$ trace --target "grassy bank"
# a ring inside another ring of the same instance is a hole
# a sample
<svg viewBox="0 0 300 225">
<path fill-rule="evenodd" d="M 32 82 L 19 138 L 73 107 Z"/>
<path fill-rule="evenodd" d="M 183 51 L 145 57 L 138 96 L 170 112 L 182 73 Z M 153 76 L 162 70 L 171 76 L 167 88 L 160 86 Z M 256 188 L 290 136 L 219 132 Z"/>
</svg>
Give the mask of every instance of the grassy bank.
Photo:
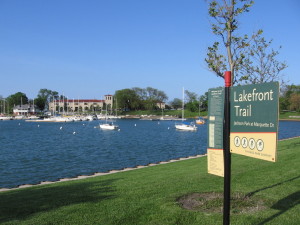
<svg viewBox="0 0 300 225">
<path fill-rule="evenodd" d="M 4 192 L 0 193 L 0 224 L 114 224 L 130 225 L 139 224 L 213 224 L 222 224 L 222 217 L 221 213 L 194 211 L 183 209 L 176 200 L 182 196 L 192 193 L 219 192 L 223 191 L 223 179 L 213 175 L 207 174 L 207 166 L 206 157 L 159 165 L 131 171 L 118 173 L 75 181 L 58 183 Z M 232 213 L 231 224 L 243 225 L 250 224 L 300 224 L 300 189 L 300 174 L 299 170 L 300 160 L 300 138 L 279 142 L 278 162 L 274 163 L 237 155 L 232 156 L 232 192 L 244 194 L 264 202 L 265 206 L 257 211 L 251 210 L 240 213 Z"/>
<path fill-rule="evenodd" d="M 144 111 L 140 110 L 142 111 L 135 111 L 123 112 L 123 115 L 139 115 L 137 116 L 146 115 L 154 115 L 161 116 L 162 114 L 163 113 L 159 110 L 148 111 Z M 300 120 L 300 113 L 298 112 L 280 112 L 279 115 L 279 119 L 285 120 L 286 119 Z M 182 111 L 180 110 L 165 110 L 163 115 L 167 115 L 181 117 L 182 113 Z M 185 110 L 185 118 L 195 118 L 199 116 L 199 112 L 192 112 L 188 110 Z M 205 111 L 200 113 L 200 116 L 207 116 L 207 111 Z"/>
<path fill-rule="evenodd" d="M 139 115 L 137 116 L 146 115 L 151 115 L 162 116 L 162 111 L 160 110 L 140 110 L 138 111 L 133 111 L 123 112 L 122 115 Z M 182 111 L 180 110 L 164 110 L 163 115 L 165 116 L 167 115 L 172 116 L 181 117 L 182 113 Z M 194 118 L 199 116 L 199 112 L 192 112 L 188 110 L 185 110 L 185 117 L 188 118 Z M 200 116 L 207 116 L 207 112 L 205 110 L 204 112 L 200 112 Z"/>
<path fill-rule="evenodd" d="M 300 113 L 298 112 L 280 112 L 279 117 L 281 119 L 287 119 L 300 120 Z"/>
</svg>

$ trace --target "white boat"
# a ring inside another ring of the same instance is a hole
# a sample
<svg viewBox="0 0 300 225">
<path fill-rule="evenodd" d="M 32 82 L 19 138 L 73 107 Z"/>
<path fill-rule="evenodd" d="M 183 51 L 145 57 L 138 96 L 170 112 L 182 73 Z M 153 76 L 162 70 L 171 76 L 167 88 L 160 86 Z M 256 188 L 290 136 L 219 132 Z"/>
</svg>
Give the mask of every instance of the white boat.
<svg viewBox="0 0 300 225">
<path fill-rule="evenodd" d="M 197 130 L 197 126 L 193 123 L 184 122 L 185 118 L 184 120 L 184 87 L 183 89 L 183 93 L 182 108 L 182 121 L 181 123 L 177 123 L 175 124 L 175 128 L 179 130 L 191 131 L 195 131 Z"/>
<path fill-rule="evenodd" d="M 36 119 L 25 120 L 28 122 L 72 122 L 75 120 L 71 117 L 66 117 L 54 116 L 56 117 L 52 117 L 41 119 L 37 119 L 35 120 Z"/>
<path fill-rule="evenodd" d="M 180 130 L 195 131 L 197 130 L 197 126 L 196 125 L 192 123 L 187 123 L 183 122 L 179 124 L 175 124 L 176 129 Z"/>
<path fill-rule="evenodd" d="M 106 119 L 106 115 L 104 115 L 101 113 L 102 114 L 98 114 L 97 117 L 98 120 L 105 120 Z"/>
<path fill-rule="evenodd" d="M 64 116 L 60 117 L 55 117 L 55 121 L 53 122 L 74 122 L 73 118 L 69 117 L 65 117 Z"/>
<path fill-rule="evenodd" d="M 96 119 L 93 115 L 84 115 L 86 116 L 82 116 L 81 119 L 83 121 L 92 121 Z"/>
<path fill-rule="evenodd" d="M 108 122 L 107 109 L 107 104 L 106 106 L 106 110 L 105 123 L 99 125 L 101 129 L 108 130 L 114 130 L 119 128 L 118 125 L 113 124 L 113 121 Z"/>
<path fill-rule="evenodd" d="M 196 124 L 200 124 L 199 125 L 205 124 L 205 122 L 204 118 L 200 117 L 196 120 Z"/>
<path fill-rule="evenodd" d="M 113 124 L 113 122 L 107 122 L 103 124 L 101 124 L 99 125 L 101 129 L 108 130 L 114 130 L 119 128 L 118 125 Z"/>
<path fill-rule="evenodd" d="M 23 115 L 18 115 L 13 118 L 16 120 L 22 120 L 27 118 Z"/>
<path fill-rule="evenodd" d="M 7 116 L 0 116 L 0 120 L 13 120 L 13 117 Z"/>
<path fill-rule="evenodd" d="M 74 122 L 82 121 L 83 120 L 81 116 L 73 116 L 72 118 Z"/>
<path fill-rule="evenodd" d="M 39 119 L 39 117 L 34 115 L 30 116 L 29 115 L 27 119 L 31 120 L 35 119 Z"/>
</svg>

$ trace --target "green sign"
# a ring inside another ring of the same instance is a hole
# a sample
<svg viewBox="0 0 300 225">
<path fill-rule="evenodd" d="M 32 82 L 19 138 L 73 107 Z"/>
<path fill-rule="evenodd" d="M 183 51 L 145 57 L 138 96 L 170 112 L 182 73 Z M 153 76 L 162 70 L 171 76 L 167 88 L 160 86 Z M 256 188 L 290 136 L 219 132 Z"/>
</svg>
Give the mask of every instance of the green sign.
<svg viewBox="0 0 300 225">
<path fill-rule="evenodd" d="M 208 96 L 208 104 L 209 102 L 208 109 L 208 148 L 212 148 L 223 149 L 223 131 L 224 109 L 224 88 L 216 88 L 212 89 L 209 89 Z"/>
<path fill-rule="evenodd" d="M 270 82 L 272 83 L 267 83 L 232 87 L 230 95 L 230 109 L 231 113 L 230 120 L 230 133 L 231 131 L 230 140 L 231 152 L 271 161 L 276 161 L 277 136 L 278 126 L 278 108 L 279 86 L 278 82 Z"/>
<path fill-rule="evenodd" d="M 207 151 L 208 169 L 208 173 L 220 176 L 224 176 L 224 168 L 223 145 L 223 131 L 224 109 L 224 88 L 216 88 L 212 89 L 209 89 L 208 94 L 208 139 L 207 143 L 208 143 Z"/>
</svg>

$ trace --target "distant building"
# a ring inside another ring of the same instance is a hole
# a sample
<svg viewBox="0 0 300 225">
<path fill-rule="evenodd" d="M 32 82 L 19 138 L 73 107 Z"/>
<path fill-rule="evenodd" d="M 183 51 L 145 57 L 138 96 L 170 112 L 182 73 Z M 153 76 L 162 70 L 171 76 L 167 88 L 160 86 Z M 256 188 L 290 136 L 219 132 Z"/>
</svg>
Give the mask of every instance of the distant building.
<svg viewBox="0 0 300 225">
<path fill-rule="evenodd" d="M 165 109 L 166 105 L 165 102 L 157 102 L 156 105 L 159 109 Z"/>
<path fill-rule="evenodd" d="M 59 100 L 53 101 L 49 103 L 49 111 L 51 112 L 55 111 L 56 113 L 59 112 L 79 112 L 81 113 L 87 111 L 99 111 L 103 109 L 106 104 L 110 110 L 113 104 L 113 95 L 105 95 L 105 100 L 89 99 L 71 99 Z"/>
<path fill-rule="evenodd" d="M 41 111 L 39 110 L 38 110 L 36 106 L 31 104 L 23 104 L 25 105 L 20 105 L 14 106 L 13 110 L 13 114 L 16 116 L 21 115 L 27 116 L 30 115 L 34 115 L 39 112 Z"/>
</svg>

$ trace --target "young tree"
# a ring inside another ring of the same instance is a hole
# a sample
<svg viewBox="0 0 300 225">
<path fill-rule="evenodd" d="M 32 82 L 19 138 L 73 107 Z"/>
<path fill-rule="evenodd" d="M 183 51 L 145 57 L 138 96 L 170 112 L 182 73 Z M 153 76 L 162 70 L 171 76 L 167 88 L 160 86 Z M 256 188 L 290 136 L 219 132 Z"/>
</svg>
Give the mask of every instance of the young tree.
<svg viewBox="0 0 300 225">
<path fill-rule="evenodd" d="M 209 14 L 215 21 L 211 26 L 214 34 L 220 37 L 222 45 L 217 40 L 210 48 L 209 46 L 207 56 L 205 59 L 209 69 L 215 73 L 218 76 L 223 78 L 225 70 L 230 70 L 232 77 L 232 83 L 241 83 L 246 81 L 259 83 L 269 81 L 280 80 L 280 72 L 286 68 L 286 64 L 278 62 L 275 57 L 279 52 L 272 50 L 271 53 L 266 53 L 266 51 L 272 42 L 266 42 L 264 38 L 261 36 L 263 31 L 259 30 L 251 35 L 249 37 L 247 34 L 240 36 L 235 35 L 240 27 L 238 17 L 244 13 L 249 12 L 250 8 L 255 2 L 251 0 L 211 0 L 209 3 Z M 262 59 L 262 63 L 258 62 Z"/>
<path fill-rule="evenodd" d="M 251 84 L 276 81 L 280 81 L 282 85 L 285 83 L 283 75 L 281 75 L 281 71 L 288 67 L 287 66 L 286 63 L 280 62 L 275 58 L 279 54 L 278 49 L 276 52 L 274 49 L 268 50 L 273 40 L 266 41 L 264 37 L 258 36 L 253 39 L 252 44 L 248 50 L 244 60 L 243 59 L 243 64 L 241 68 L 241 74 L 244 75 L 240 77 L 240 83 L 253 83 Z"/>
<path fill-rule="evenodd" d="M 233 84 L 238 80 L 235 74 L 239 70 L 239 66 L 243 60 L 245 56 L 244 54 L 246 49 L 249 45 L 249 40 L 247 35 L 241 36 L 235 36 L 234 32 L 239 28 L 238 17 L 241 13 L 249 12 L 249 8 L 255 3 L 251 0 L 222 0 L 221 2 L 213 0 L 209 4 L 209 15 L 217 22 L 212 24 L 212 30 L 214 34 L 220 37 L 225 48 L 226 55 L 222 53 L 223 48 L 219 48 L 220 42 L 214 42 L 213 46 L 208 48 L 207 58 L 204 60 L 207 62 L 209 69 L 213 71 L 218 77 L 223 77 L 224 71 L 229 70 L 231 71 L 232 79 Z M 259 30 L 258 33 L 262 33 Z"/>
</svg>

